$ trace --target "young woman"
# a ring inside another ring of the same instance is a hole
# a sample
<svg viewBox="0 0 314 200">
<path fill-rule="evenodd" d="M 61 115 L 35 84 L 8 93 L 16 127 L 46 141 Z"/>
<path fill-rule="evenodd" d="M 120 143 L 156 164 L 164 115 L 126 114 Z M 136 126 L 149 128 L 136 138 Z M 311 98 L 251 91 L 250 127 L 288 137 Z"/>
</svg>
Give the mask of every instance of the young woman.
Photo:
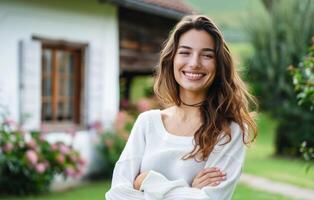
<svg viewBox="0 0 314 200">
<path fill-rule="evenodd" d="M 231 199 L 236 184 L 240 176 L 245 156 L 245 145 L 256 137 L 256 125 L 249 112 L 249 102 L 254 102 L 236 71 L 228 48 L 217 26 L 208 18 L 204 16 L 193 15 L 184 17 L 176 26 L 170 35 L 161 53 L 154 89 L 155 93 L 162 103 L 166 105 L 166 110 L 151 110 L 140 114 L 134 125 L 127 143 L 114 170 L 111 188 L 106 194 L 106 200 L 158 200 Z"/>
</svg>

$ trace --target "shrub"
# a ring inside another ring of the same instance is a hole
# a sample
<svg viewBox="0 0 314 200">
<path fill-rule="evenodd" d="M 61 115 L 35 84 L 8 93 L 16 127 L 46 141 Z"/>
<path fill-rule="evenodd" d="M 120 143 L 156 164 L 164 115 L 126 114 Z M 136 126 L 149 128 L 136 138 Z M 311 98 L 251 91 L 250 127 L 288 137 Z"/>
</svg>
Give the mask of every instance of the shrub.
<svg viewBox="0 0 314 200">
<path fill-rule="evenodd" d="M 112 178 L 112 175 L 115 164 L 118 160 L 123 150 L 133 125 L 134 121 L 135 118 L 127 112 L 125 111 L 120 111 L 117 115 L 114 125 L 114 130 L 113 132 L 107 131 L 104 132 L 101 136 L 99 148 L 100 151 L 103 156 L 104 160 L 103 172 L 105 177 L 109 179 Z"/>
<path fill-rule="evenodd" d="M 307 109 L 297 106 L 294 89 L 288 69 L 290 65 L 296 66 L 305 54 L 311 37 L 314 31 L 314 25 L 312 21 L 314 17 L 314 6 L 313 2 L 309 0 L 301 1 L 286 0 L 284 1 L 271 1 L 273 6 L 270 6 L 265 14 L 255 18 L 249 28 L 249 35 L 255 52 L 250 62 L 248 70 L 249 78 L 262 109 L 269 112 L 274 116 L 279 119 L 279 125 L 277 130 L 276 149 L 276 154 L 295 156 L 299 155 L 298 150 L 301 143 L 305 140 L 314 136 L 313 121 L 314 117 L 312 112 Z"/>
<path fill-rule="evenodd" d="M 48 190 L 51 182 L 56 174 L 61 174 L 65 177 L 69 176 L 74 177 L 80 176 L 84 162 L 77 151 L 75 151 L 72 147 L 60 142 L 53 144 L 48 143 L 40 132 L 31 132 L 31 133 L 24 131 L 15 123 L 9 120 L 4 120 L 0 127 L 0 145 L 1 149 L 0 154 L 0 192 L 2 193 L 23 195 L 32 194 L 36 194 L 44 192 Z"/>
<path fill-rule="evenodd" d="M 157 108 L 159 106 L 155 97 L 149 93 L 147 93 L 151 95 L 148 97 L 144 97 L 140 99 L 135 103 L 130 103 L 129 101 L 123 100 L 120 103 L 123 110 L 118 113 L 114 122 L 113 129 L 110 131 L 105 131 L 104 132 L 102 128 L 98 128 L 94 125 L 90 128 L 94 128 L 98 133 L 101 133 L 100 138 L 100 142 L 98 148 L 104 160 L 103 169 L 103 174 L 97 176 L 103 176 L 108 179 L 112 178 L 112 174 L 115 164 L 118 160 L 122 152 L 127 141 L 135 120 L 139 114 L 143 112 L 148 110 Z M 150 86 L 149 89 L 146 90 L 151 90 Z"/>
<path fill-rule="evenodd" d="M 308 54 L 307 54 L 297 67 L 290 66 L 289 70 L 292 76 L 293 80 L 294 88 L 297 93 L 298 103 L 299 105 L 309 107 L 311 111 L 312 110 L 314 109 L 314 35 L 312 38 L 312 45 L 310 46 Z"/>
<path fill-rule="evenodd" d="M 309 49 L 309 52 L 299 64 L 297 67 L 290 66 L 290 71 L 293 78 L 293 83 L 295 87 L 295 91 L 297 92 L 298 104 L 302 106 L 308 107 L 312 112 L 314 109 L 314 35 L 312 38 L 312 44 Z M 300 148 L 300 152 L 301 152 L 305 160 L 310 162 L 314 160 L 314 137 L 310 136 L 308 139 L 303 142 Z M 314 163 L 307 166 L 307 172 Z"/>
</svg>

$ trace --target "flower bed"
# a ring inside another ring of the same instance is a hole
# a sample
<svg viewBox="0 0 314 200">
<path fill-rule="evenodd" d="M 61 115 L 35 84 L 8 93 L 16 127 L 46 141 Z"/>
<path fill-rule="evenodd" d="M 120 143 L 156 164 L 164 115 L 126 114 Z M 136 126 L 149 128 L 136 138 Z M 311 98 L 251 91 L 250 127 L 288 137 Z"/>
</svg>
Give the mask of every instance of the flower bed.
<svg viewBox="0 0 314 200">
<path fill-rule="evenodd" d="M 85 162 L 81 157 L 78 152 L 73 149 L 72 145 L 67 145 L 62 142 L 59 142 L 52 144 L 46 141 L 44 134 L 40 132 L 29 132 L 25 131 L 17 124 L 10 120 L 3 120 L 0 126 L 0 193 L 15 194 L 21 195 L 42 193 L 48 190 L 51 182 L 56 174 L 61 174 L 65 177 L 69 176 L 74 177 L 80 177 Z"/>
</svg>

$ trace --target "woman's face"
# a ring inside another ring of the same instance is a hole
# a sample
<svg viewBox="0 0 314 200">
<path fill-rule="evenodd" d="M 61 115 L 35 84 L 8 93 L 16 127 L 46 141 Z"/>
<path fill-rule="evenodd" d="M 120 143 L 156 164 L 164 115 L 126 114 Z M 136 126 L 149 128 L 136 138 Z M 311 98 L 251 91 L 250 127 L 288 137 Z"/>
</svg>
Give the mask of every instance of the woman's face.
<svg viewBox="0 0 314 200">
<path fill-rule="evenodd" d="M 192 29 L 181 35 L 179 40 L 178 47 L 174 59 L 174 74 L 176 82 L 180 85 L 180 92 L 188 91 L 190 92 L 194 92 L 198 94 L 205 94 L 207 90 L 211 84 L 214 78 L 216 69 L 215 46 L 213 38 L 206 31 L 200 30 Z"/>
</svg>

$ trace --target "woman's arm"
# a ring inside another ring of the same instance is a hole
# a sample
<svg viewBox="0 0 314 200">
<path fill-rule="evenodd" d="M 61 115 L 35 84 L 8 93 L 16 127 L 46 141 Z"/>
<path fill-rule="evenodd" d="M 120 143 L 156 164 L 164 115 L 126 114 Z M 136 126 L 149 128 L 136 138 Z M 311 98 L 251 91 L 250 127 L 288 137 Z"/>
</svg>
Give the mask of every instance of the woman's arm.
<svg viewBox="0 0 314 200">
<path fill-rule="evenodd" d="M 215 199 L 224 200 L 231 199 L 233 191 L 240 176 L 245 155 L 245 150 L 244 145 L 242 139 L 242 134 L 238 125 L 233 125 L 232 130 L 232 140 L 227 144 L 222 147 L 220 151 L 215 151 L 211 153 L 205 166 L 205 168 L 209 168 L 214 166 L 217 167 L 227 174 L 226 180 L 222 182 L 217 186 L 207 186 L 200 189 L 191 187 L 182 179 L 171 181 L 161 174 L 153 171 L 150 171 L 143 181 L 140 189 L 144 191 L 144 195 L 146 200 L 168 200 L 172 199 L 193 200 L 202 200 Z"/>
<path fill-rule="evenodd" d="M 112 200 L 144 200 L 143 192 L 138 191 L 133 188 L 133 183 L 136 177 L 140 171 L 140 167 L 145 148 L 145 133 L 146 127 L 147 122 L 145 118 L 145 114 L 138 115 L 139 116 L 134 124 L 126 145 L 119 159 L 114 168 L 112 181 L 110 190 L 106 194 L 106 200 Z"/>
</svg>

